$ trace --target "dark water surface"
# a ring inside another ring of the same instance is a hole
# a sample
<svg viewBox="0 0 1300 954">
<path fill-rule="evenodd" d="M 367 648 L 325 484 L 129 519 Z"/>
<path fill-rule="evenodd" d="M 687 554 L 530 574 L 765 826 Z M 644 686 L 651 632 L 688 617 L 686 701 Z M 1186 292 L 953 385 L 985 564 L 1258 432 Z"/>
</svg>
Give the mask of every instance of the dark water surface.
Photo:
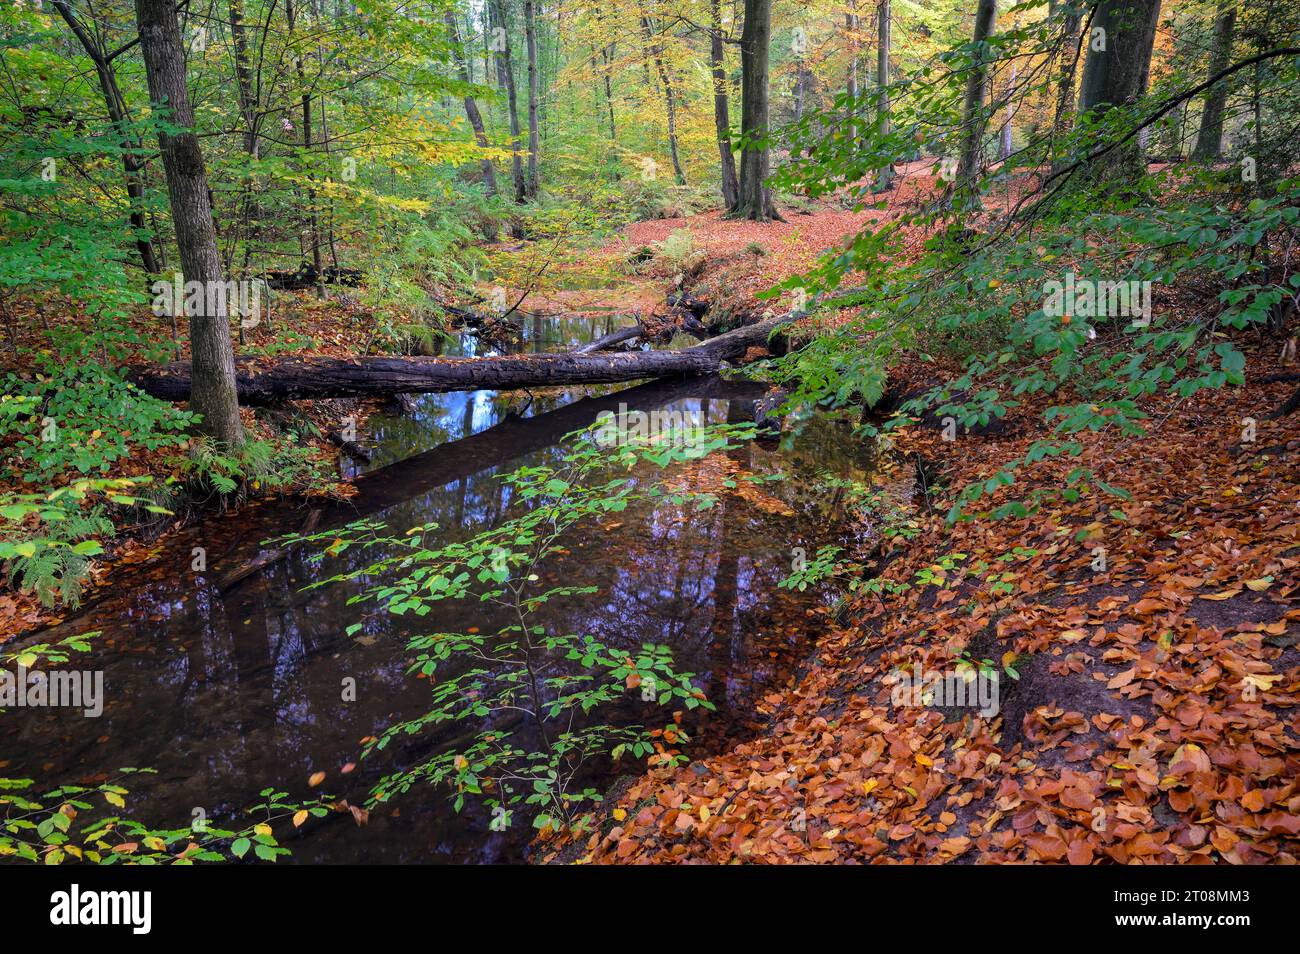
<svg viewBox="0 0 1300 954">
<path fill-rule="evenodd" d="M 121 766 L 152 767 L 158 774 L 130 777 L 129 813 L 155 827 L 186 827 L 198 808 L 217 824 L 233 823 L 267 786 L 304 798 L 326 791 L 361 805 L 378 777 L 422 759 L 461 729 L 423 735 L 362 760 L 360 740 L 428 710 L 428 683 L 407 674 L 409 637 L 430 632 L 495 631 L 477 602 L 444 604 L 422 620 L 396 618 L 369 604 L 346 606 L 363 584 L 346 582 L 304 592 L 306 583 L 347 568 L 341 559 L 318 564 L 316 550 L 265 542 L 309 524 L 325 529 L 362 516 L 383 520 L 394 533 L 433 520 L 450 539 L 467 537 L 502 520 L 512 510 L 511 488 L 498 477 L 524 464 L 555 460 L 561 436 L 593 422 L 601 410 L 675 408 L 712 423 L 751 419 L 760 386 L 702 378 L 626 387 L 579 389 L 539 396 L 478 392 L 424 396 L 412 415 L 372 418 L 370 428 L 379 452 L 348 504 L 263 503 L 176 534 L 149 563 L 115 570 L 115 587 L 41 640 L 100 630 L 93 652 L 75 655 L 68 667 L 104 671 L 104 714 L 94 720 L 66 710 L 13 710 L 0 716 L 0 775 L 37 778 L 42 786 L 112 777 Z M 840 496 L 818 481 L 822 471 L 869 480 L 874 462 L 844 426 L 815 418 L 791 440 L 751 444 L 667 473 L 637 472 L 638 479 L 669 477 L 686 487 L 713 491 L 723 472 L 786 475 L 749 498 L 723 492 L 717 505 L 702 512 L 646 501 L 598 524 L 581 524 L 560 542 L 569 552 L 543 568 L 544 585 L 595 586 L 597 593 L 545 605 L 537 620 L 555 631 L 588 633 L 613 646 L 665 643 L 718 710 L 694 721 L 696 751 L 715 750 L 756 731 L 755 699 L 786 681 L 824 624 L 817 595 L 778 589 L 798 545 L 809 551 L 842 538 Z M 514 862 L 526 859 L 531 829 L 525 819 L 505 832 L 489 832 L 486 812 L 471 805 L 457 815 L 444 791 L 421 787 L 374 810 L 363 828 L 341 813 L 283 836 L 295 862 Z M 618 326 L 618 318 L 579 324 L 526 322 L 528 348 L 565 348 Z M 631 703 L 615 716 L 635 723 L 652 717 Z M 207 570 L 192 571 L 195 547 L 205 550 Z M 356 680 L 356 701 L 342 701 L 347 679 Z M 318 790 L 306 782 L 317 771 L 327 776 Z"/>
</svg>

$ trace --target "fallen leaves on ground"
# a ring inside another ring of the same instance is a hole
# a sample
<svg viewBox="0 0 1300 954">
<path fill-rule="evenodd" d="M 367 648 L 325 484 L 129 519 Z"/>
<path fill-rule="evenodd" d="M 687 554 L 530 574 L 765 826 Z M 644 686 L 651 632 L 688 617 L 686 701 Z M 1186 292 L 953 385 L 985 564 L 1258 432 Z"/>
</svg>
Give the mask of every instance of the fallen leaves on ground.
<svg viewBox="0 0 1300 954">
<path fill-rule="evenodd" d="M 747 741 L 678 769 L 655 768 L 632 784 L 577 854 L 586 863 L 763 862 L 1293 864 L 1300 853 L 1299 605 L 1300 565 L 1300 442 L 1291 437 L 1293 421 L 1264 419 L 1286 397 L 1286 387 L 1252 385 L 1153 405 L 1156 428 L 1141 440 L 1088 434 L 1083 459 L 1026 471 L 1018 493 L 1055 483 L 1080 462 L 1133 494 L 1128 502 L 1093 492 L 1025 519 L 943 524 L 949 500 L 920 501 L 921 536 L 885 546 L 884 577 L 904 583 L 948 554 L 966 554 L 938 586 L 914 586 L 898 596 L 859 599 L 842 625 L 827 623 L 802 679 L 765 699 L 770 723 Z M 1026 407 L 1004 433 L 944 443 L 937 432 L 917 428 L 897 437 L 896 452 L 929 460 L 947 480 L 939 498 L 992 473 L 1042 435 L 1041 417 Z M 892 704 L 892 673 L 916 665 L 937 673 L 951 671 L 962 656 L 1014 661 L 1018 682 L 1001 673 L 998 714 Z M 973 571 L 980 561 L 1015 572 L 1009 593 Z M 1259 419 L 1257 441 L 1242 445 L 1240 420 Z M 545 845 L 548 858 L 570 857 L 562 839 Z M 1014 563 L 996 562 L 1016 547 L 1026 548 Z"/>
</svg>

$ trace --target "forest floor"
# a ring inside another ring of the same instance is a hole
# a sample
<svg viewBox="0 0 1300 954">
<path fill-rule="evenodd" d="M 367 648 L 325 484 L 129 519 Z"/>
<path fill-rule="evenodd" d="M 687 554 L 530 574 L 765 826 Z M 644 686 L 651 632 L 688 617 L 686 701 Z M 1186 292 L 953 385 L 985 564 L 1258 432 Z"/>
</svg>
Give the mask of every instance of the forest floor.
<svg viewBox="0 0 1300 954">
<path fill-rule="evenodd" d="M 759 714 L 767 726 L 750 741 L 679 768 L 656 767 L 621 790 L 591 837 L 562 836 L 541 844 L 543 860 L 613 863 L 851 862 L 1296 863 L 1300 855 L 1300 447 L 1292 418 L 1270 417 L 1294 390 L 1295 369 L 1279 367 L 1276 344 L 1248 335 L 1235 342 L 1247 355 L 1247 386 L 1147 401 L 1148 432 L 1139 439 L 1085 432 L 1082 460 L 1048 461 L 1024 471 L 989 506 L 1057 489 L 1079 463 L 1132 496 L 1127 501 L 1094 492 L 1052 504 L 1030 518 L 946 524 L 946 513 L 963 486 L 992 476 L 1049 433 L 1043 414 L 1049 400 L 1028 401 L 996 427 L 946 440 L 936 425 L 895 432 L 892 451 L 921 474 L 911 536 L 879 539 L 859 559 L 893 585 L 827 615 L 802 672 L 764 698 Z M 807 266 L 799 219 L 764 230 L 764 268 L 739 266 L 755 238 L 751 227 L 704 217 L 687 222 L 643 223 L 628 230 L 641 242 L 661 241 L 676 228 L 691 227 L 716 261 L 698 284 L 735 293 Z M 898 677 L 907 670 L 916 678 L 993 672 L 996 712 L 919 701 Z M 937 367 L 902 355 L 889 380 L 894 394 L 934 385 Z M 841 216 L 821 212 L 812 231 L 832 239 Z"/>
<path fill-rule="evenodd" d="M 940 430 L 913 428 L 896 435 L 894 450 L 934 479 L 918 497 L 916 538 L 883 540 L 879 553 L 861 555 L 902 591 L 856 598 L 838 620 L 829 616 L 801 675 L 763 700 L 767 728 L 747 743 L 679 769 L 657 768 L 635 781 L 609 810 L 600 829 L 575 852 L 583 862 L 1006 862 L 1295 863 L 1300 856 L 1300 602 L 1300 448 L 1291 419 L 1267 419 L 1295 386 L 1279 382 L 1150 402 L 1150 432 L 1139 440 L 1085 434 L 1083 464 L 1132 494 L 1130 502 L 1089 493 L 1025 519 L 945 524 L 945 513 L 961 486 L 990 476 L 1046 433 L 1040 407 L 1022 406 L 997 431 L 945 441 Z M 982 717 L 968 708 L 921 705 L 898 690 L 897 672 L 951 673 L 964 659 L 987 660 L 998 674 L 997 713 Z M 1038 465 L 993 502 L 1061 485 L 1072 461 Z M 1243 343 L 1249 354 L 1248 381 L 1276 371 L 1273 349 Z M 905 388 L 934 373 L 903 362 L 893 386 Z M 1257 421 L 1253 442 L 1242 440 L 1244 418 Z M 549 858 L 576 854 L 562 843 L 550 846 Z"/>
</svg>

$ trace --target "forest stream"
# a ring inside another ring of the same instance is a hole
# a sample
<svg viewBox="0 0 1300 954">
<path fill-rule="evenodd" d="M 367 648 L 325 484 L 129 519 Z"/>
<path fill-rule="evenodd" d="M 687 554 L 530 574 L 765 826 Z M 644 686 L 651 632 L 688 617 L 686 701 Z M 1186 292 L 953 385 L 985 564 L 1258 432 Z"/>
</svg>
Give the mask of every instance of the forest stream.
<svg viewBox="0 0 1300 954">
<path fill-rule="evenodd" d="M 100 781 L 129 766 L 157 772 L 131 777 L 130 815 L 151 825 L 184 827 L 200 816 L 219 826 L 231 823 L 269 787 L 303 798 L 327 792 L 361 806 L 377 780 L 465 731 L 427 731 L 363 760 L 360 741 L 426 710 L 430 684 L 408 672 L 413 634 L 493 625 L 476 601 L 443 603 L 424 619 L 398 618 L 367 604 L 347 605 L 364 586 L 359 580 L 303 589 L 319 575 L 320 545 L 277 545 L 275 539 L 308 525 L 328 529 L 361 517 L 380 520 L 395 534 L 433 520 L 448 539 L 464 539 L 501 521 L 517 503 L 502 476 L 520 466 L 557 459 L 564 436 L 617 408 L 681 410 L 705 422 L 751 421 L 764 385 L 715 376 L 529 395 L 483 391 L 421 396 L 406 414 L 372 416 L 361 439 L 375 448 L 374 461 L 354 477 L 358 493 L 346 503 L 310 504 L 288 500 L 252 506 L 238 516 L 215 516 L 168 539 L 153 560 L 121 570 L 114 587 L 57 628 L 60 636 L 95 630 L 92 652 L 77 657 L 77 666 L 104 672 L 104 711 L 98 719 L 55 707 L 0 721 L 0 758 L 8 773 L 61 783 Z M 756 701 L 792 677 L 823 625 L 828 594 L 777 588 L 790 571 L 792 548 L 847 541 L 853 532 L 840 496 L 820 481 L 825 472 L 864 482 L 873 474 L 872 451 L 843 424 L 814 417 L 777 439 L 757 441 L 646 477 L 679 479 L 698 489 L 715 489 L 719 471 L 781 476 L 755 495 L 722 494 L 708 510 L 641 500 L 613 519 L 580 524 L 560 541 L 567 555 L 544 566 L 543 575 L 567 585 L 596 587 L 596 593 L 546 604 L 538 613 L 549 629 L 592 634 L 613 647 L 667 644 L 679 671 L 688 671 L 717 711 L 691 714 L 689 755 L 718 750 L 761 729 Z M 297 862 L 513 862 L 527 859 L 534 830 L 524 817 L 498 832 L 483 805 L 470 801 L 457 813 L 445 789 L 424 785 L 375 808 L 361 826 L 346 812 L 311 821 L 284 842 Z M 526 318 L 519 347 L 530 351 L 565 350 L 617 327 L 618 319 Z M 618 766 L 591 766 L 591 784 L 602 789 L 642 767 L 627 758 Z M 613 717 L 631 724 L 648 720 L 631 693 Z M 482 353 L 483 344 L 465 334 L 458 353 Z M 203 547 L 207 569 L 192 573 L 194 548 Z M 355 679 L 355 701 L 344 701 L 347 681 Z M 307 780 L 322 771 L 326 779 L 313 791 Z"/>
</svg>

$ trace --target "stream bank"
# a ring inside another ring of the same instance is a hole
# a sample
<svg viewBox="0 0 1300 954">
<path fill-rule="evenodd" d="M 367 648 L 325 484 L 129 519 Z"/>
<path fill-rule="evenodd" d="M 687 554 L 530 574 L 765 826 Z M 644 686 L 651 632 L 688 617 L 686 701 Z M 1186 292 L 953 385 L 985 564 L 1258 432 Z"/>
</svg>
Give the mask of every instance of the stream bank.
<svg viewBox="0 0 1300 954">
<path fill-rule="evenodd" d="M 997 431 L 945 440 L 942 429 L 910 428 L 893 436 L 893 454 L 930 461 L 942 477 L 910 528 L 900 525 L 887 550 L 880 588 L 861 592 L 840 625 L 827 626 L 801 679 L 762 700 L 769 724 L 754 738 L 684 769 L 656 769 L 631 784 L 591 838 L 550 844 L 551 857 L 575 857 L 582 863 L 748 862 L 851 863 L 1297 863 L 1300 741 L 1293 715 L 1300 702 L 1300 519 L 1300 448 L 1285 419 L 1259 420 L 1255 440 L 1243 442 L 1241 421 L 1285 400 L 1288 384 L 1275 382 L 1150 402 L 1151 433 L 1137 440 L 1085 433 L 1082 459 L 1131 495 L 1127 501 L 1087 488 L 1073 500 L 1055 496 L 1029 518 L 945 523 L 944 514 L 963 485 L 990 477 L 1045 434 L 1042 402 L 1017 409 Z M 901 674 L 979 677 L 986 667 L 999 675 L 996 713 L 899 692 Z M 1059 488 L 1077 462 L 1071 458 L 1024 471 L 993 503 Z M 1274 355 L 1245 342 L 1248 383 L 1266 379 Z M 935 369 L 903 363 L 890 376 L 920 382 Z"/>
</svg>

